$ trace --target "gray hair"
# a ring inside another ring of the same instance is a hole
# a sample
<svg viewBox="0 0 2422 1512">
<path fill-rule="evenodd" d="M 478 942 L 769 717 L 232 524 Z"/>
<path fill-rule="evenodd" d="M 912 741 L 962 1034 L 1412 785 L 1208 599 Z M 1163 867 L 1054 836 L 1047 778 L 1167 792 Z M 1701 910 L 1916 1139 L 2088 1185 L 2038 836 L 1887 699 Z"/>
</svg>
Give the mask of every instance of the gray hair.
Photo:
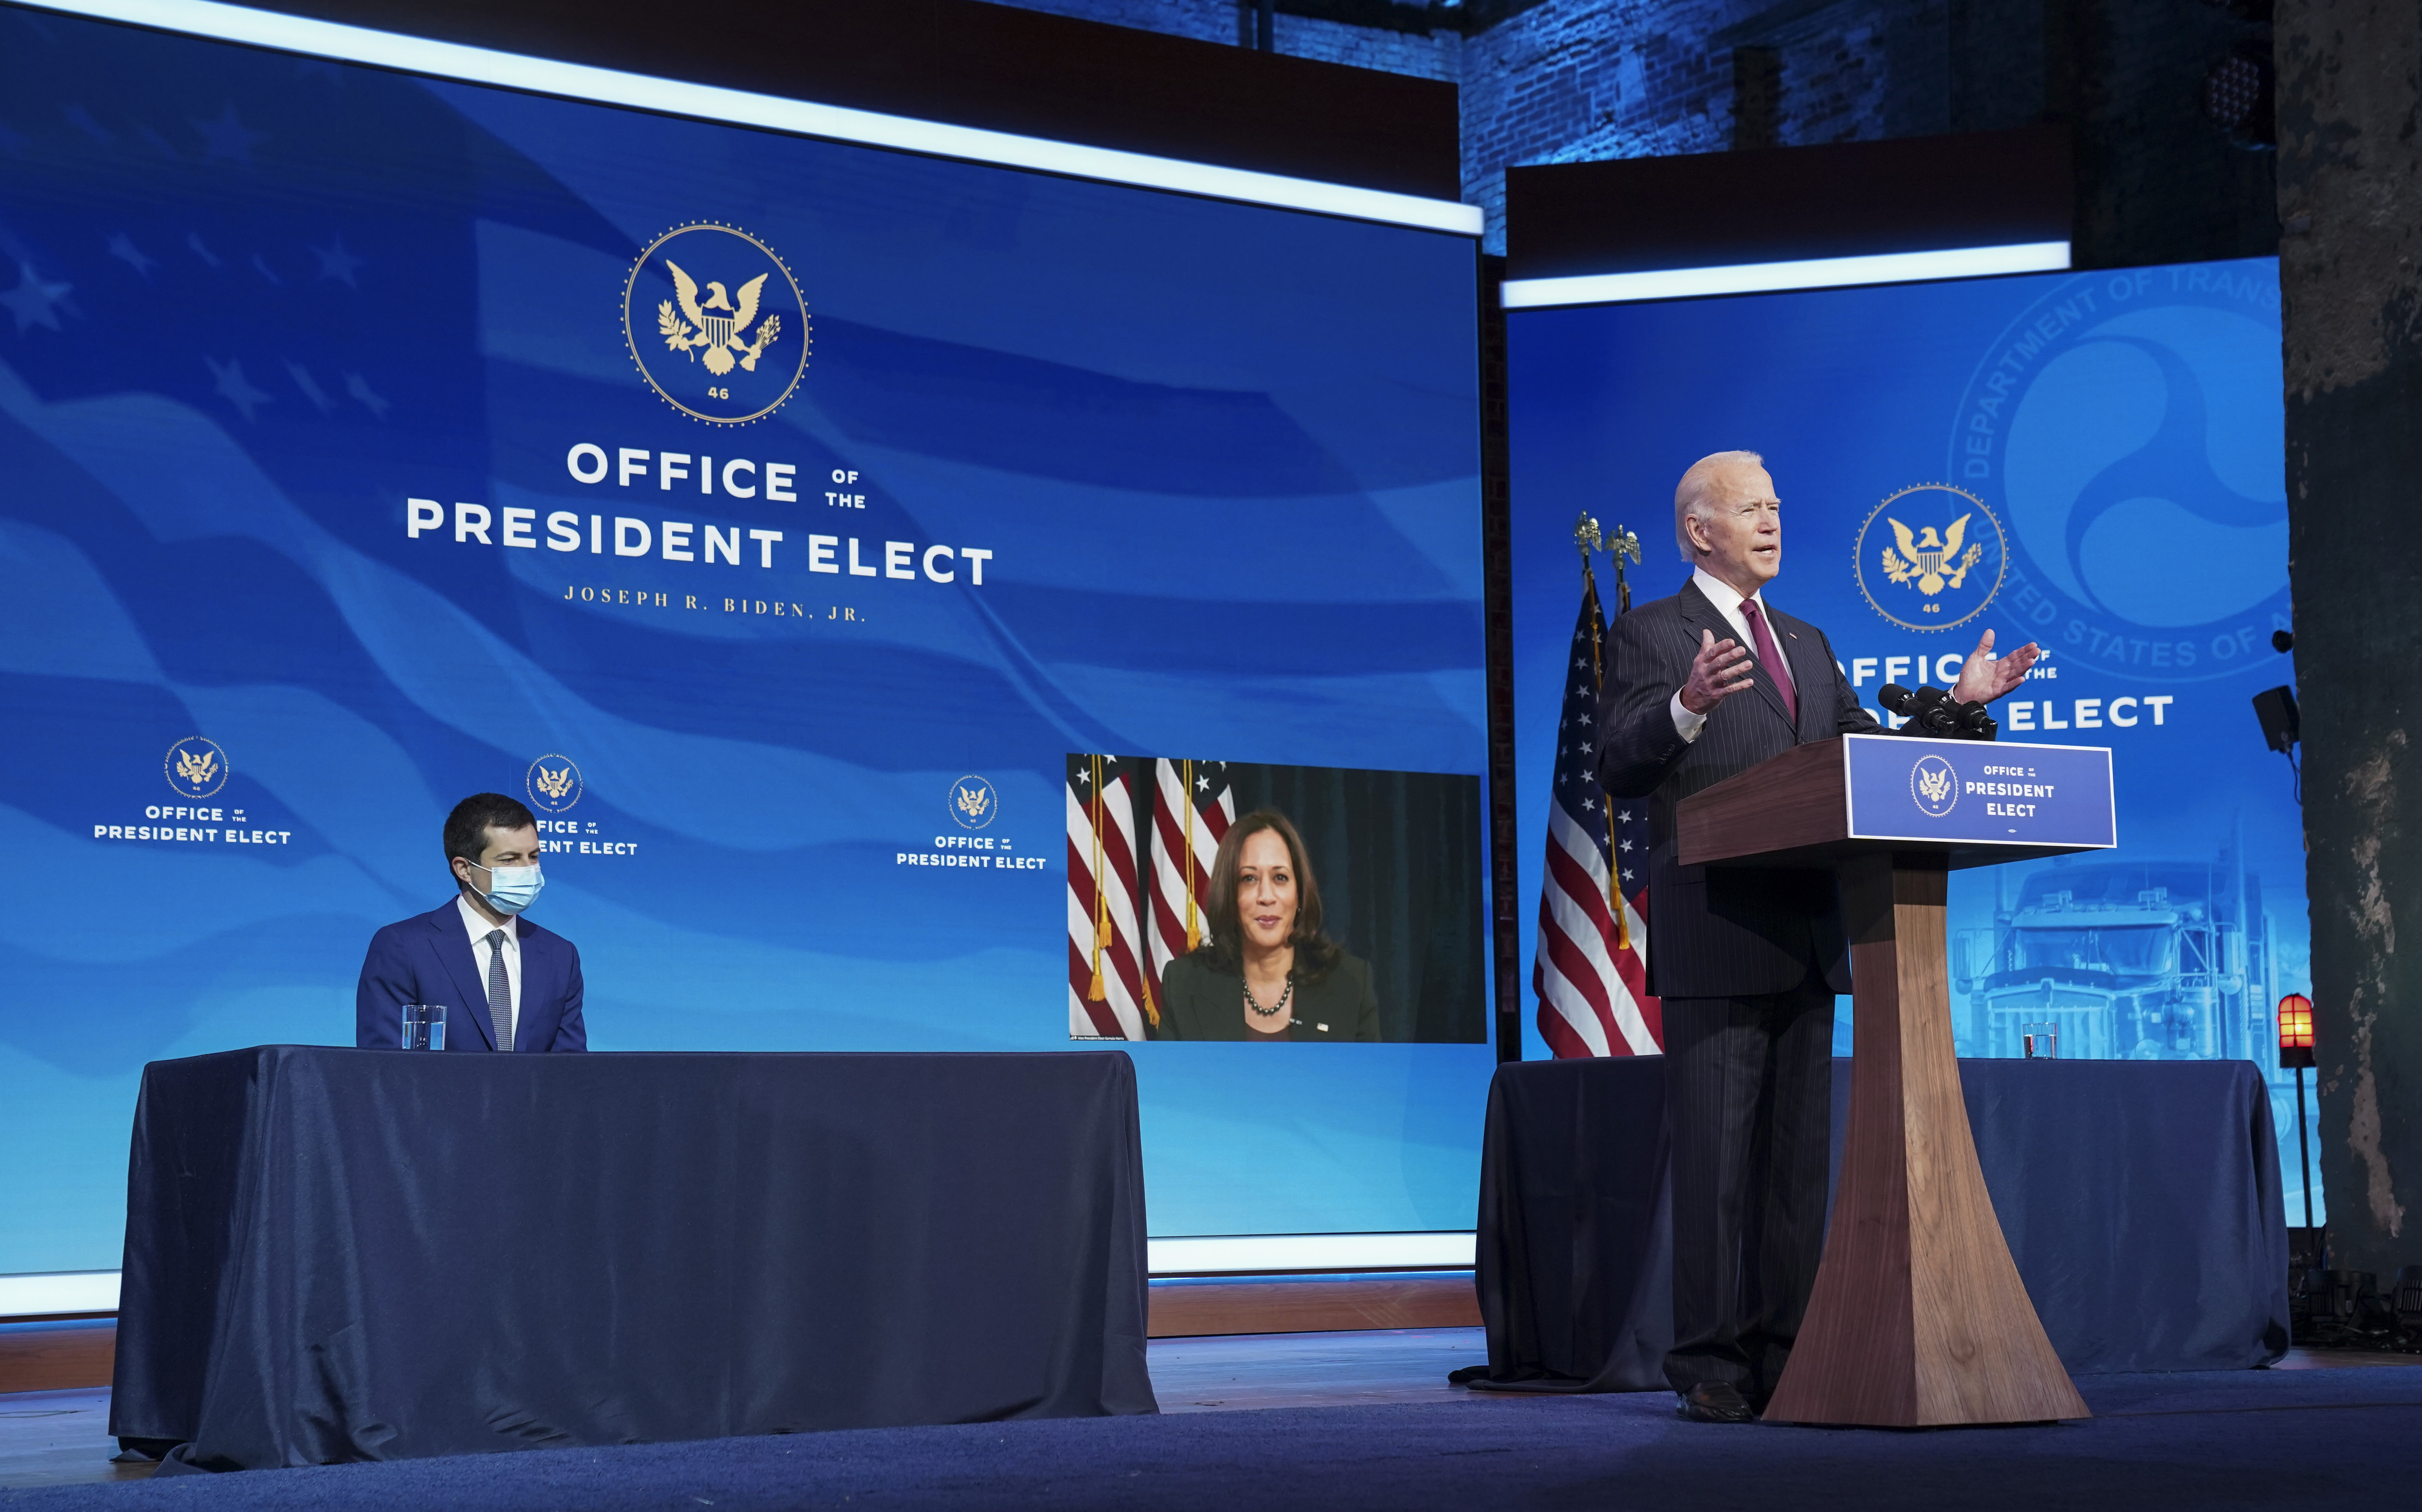
<svg viewBox="0 0 2422 1512">
<path fill-rule="evenodd" d="M 1711 454 L 1699 460 L 1687 470 L 1677 485 L 1675 499 L 1675 538 L 1683 562 L 1696 564 L 1696 554 L 1687 532 L 1686 521 L 1691 518 L 1710 518 L 1713 512 L 1709 496 L 1716 473 L 1735 464 L 1762 465 L 1762 454 L 1746 450 L 1729 450 Z"/>
</svg>

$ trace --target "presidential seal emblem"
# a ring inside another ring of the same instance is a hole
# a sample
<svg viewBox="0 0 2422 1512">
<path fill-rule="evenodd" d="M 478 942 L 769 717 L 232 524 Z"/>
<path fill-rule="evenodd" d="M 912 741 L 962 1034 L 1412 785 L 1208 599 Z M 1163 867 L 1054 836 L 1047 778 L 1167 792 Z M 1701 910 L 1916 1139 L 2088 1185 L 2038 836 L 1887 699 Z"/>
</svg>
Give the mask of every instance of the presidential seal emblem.
<svg viewBox="0 0 2422 1512">
<path fill-rule="evenodd" d="M 1917 808 L 1928 818 L 1940 818 L 1948 815 L 1956 805 L 1959 796 L 1959 779 L 1956 771 L 1946 759 L 1937 755 L 1929 754 L 1920 757 L 1912 766 L 1911 776 L 1911 792 Z"/>
<path fill-rule="evenodd" d="M 584 790 L 584 781 L 578 767 L 570 757 L 549 753 L 531 763 L 526 777 L 526 788 L 533 807 L 543 813 L 553 815 L 564 813 L 576 804 Z"/>
<path fill-rule="evenodd" d="M 718 223 L 696 223 L 668 230 L 647 247 L 633 264 L 622 304 L 626 344 L 642 375 L 663 398 L 691 417 L 716 425 L 742 425 L 769 415 L 790 397 L 806 369 L 810 347 L 807 304 L 786 264 L 769 246 L 742 229 Z"/>
<path fill-rule="evenodd" d="M 1975 495 L 1945 484 L 1921 484 L 1898 491 L 1885 498 L 1862 524 L 1854 541 L 1854 574 L 1864 596 L 1879 616 L 1903 628 L 1921 631 L 1951 629 L 1976 617 L 1997 596 L 2006 569 L 2006 543 L 2001 523 Z"/>
<path fill-rule="evenodd" d="M 999 805 L 997 791 L 987 780 L 976 775 L 967 775 L 952 783 L 949 802 L 949 810 L 952 820 L 963 829 L 973 831 L 986 829 L 998 815 Z"/>
<path fill-rule="evenodd" d="M 209 740 L 196 735 L 172 744 L 164 759 L 164 774 L 170 787 L 185 800 L 212 797 L 223 788 L 230 771 L 224 750 Z"/>
</svg>

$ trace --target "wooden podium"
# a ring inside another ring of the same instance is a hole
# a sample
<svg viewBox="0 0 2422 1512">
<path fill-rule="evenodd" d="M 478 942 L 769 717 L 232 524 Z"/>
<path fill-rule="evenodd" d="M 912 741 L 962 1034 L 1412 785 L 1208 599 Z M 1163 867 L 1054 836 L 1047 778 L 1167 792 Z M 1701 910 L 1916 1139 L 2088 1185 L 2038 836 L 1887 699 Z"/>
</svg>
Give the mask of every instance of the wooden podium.
<svg viewBox="0 0 2422 1512">
<path fill-rule="evenodd" d="M 1677 814 L 1680 863 L 1834 869 L 1839 879 L 1855 989 L 1851 1102 L 1822 1261 L 1805 1319 L 1765 1417 L 1773 1422 L 1910 1427 L 2073 1419 L 2090 1415 L 2052 1348 L 2014 1265 L 1981 1176 L 1961 1091 L 1949 1015 L 1944 911 L 1949 870 L 2114 845 L 2107 750 L 1854 736 L 1798 747 L 1681 802 Z"/>
</svg>

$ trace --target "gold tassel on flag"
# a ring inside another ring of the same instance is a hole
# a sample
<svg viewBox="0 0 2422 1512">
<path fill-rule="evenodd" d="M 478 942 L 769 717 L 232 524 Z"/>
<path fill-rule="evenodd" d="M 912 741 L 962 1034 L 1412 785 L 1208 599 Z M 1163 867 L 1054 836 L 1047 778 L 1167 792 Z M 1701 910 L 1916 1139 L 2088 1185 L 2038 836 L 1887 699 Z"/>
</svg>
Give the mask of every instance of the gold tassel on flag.
<svg viewBox="0 0 2422 1512">
<path fill-rule="evenodd" d="M 1102 958 L 1111 940 L 1107 900 L 1107 882 L 1104 871 L 1104 846 L 1102 829 L 1105 809 L 1103 792 L 1103 758 L 1098 755 L 1091 757 L 1093 791 L 1092 795 L 1093 868 L 1095 883 L 1095 923 L 1092 964 L 1092 975 L 1087 996 L 1091 1002 L 1106 1002 L 1106 990 L 1102 968 Z"/>
<path fill-rule="evenodd" d="M 1193 765 L 1190 759 L 1185 762 L 1184 787 L 1186 803 L 1185 847 L 1182 869 L 1185 877 L 1187 905 L 1186 943 L 1189 953 L 1201 946 L 1202 927 L 1196 895 L 1195 879 L 1196 864 L 1193 844 L 1195 817 Z"/>
</svg>

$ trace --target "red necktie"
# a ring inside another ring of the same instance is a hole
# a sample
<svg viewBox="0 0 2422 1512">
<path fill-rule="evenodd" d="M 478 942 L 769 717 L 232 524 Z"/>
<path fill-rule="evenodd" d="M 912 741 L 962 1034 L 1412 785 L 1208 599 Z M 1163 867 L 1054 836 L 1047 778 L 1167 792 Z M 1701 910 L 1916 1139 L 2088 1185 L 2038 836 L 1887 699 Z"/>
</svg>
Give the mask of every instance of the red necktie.
<svg viewBox="0 0 2422 1512">
<path fill-rule="evenodd" d="M 1741 611 L 1751 630 L 1756 656 L 1774 680 L 1789 716 L 1796 726 L 1797 717 L 1796 693 L 1787 665 L 1780 654 L 1757 601 L 1754 598 L 1742 600 Z"/>
</svg>

